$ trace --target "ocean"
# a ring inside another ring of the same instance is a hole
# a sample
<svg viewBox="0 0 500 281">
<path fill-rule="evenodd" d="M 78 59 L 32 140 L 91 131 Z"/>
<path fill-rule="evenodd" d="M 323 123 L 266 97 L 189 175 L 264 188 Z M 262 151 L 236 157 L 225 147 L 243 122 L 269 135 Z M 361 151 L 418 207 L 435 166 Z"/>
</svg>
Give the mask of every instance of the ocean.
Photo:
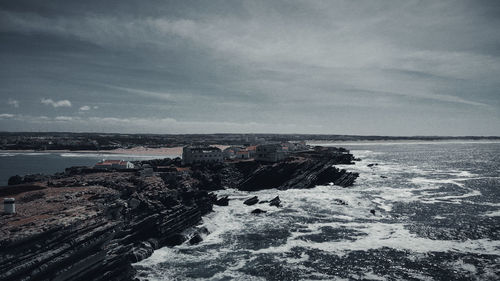
<svg viewBox="0 0 500 281">
<path fill-rule="evenodd" d="M 152 155 L 130 154 L 118 154 L 91 152 L 81 152 L 77 153 L 71 152 L 18 152 L 12 151 L 6 152 L 4 151 L 0 153 L 0 186 L 7 185 L 8 180 L 11 176 L 18 175 L 36 174 L 40 173 L 45 174 L 51 174 L 59 172 L 64 172 L 65 168 L 73 166 L 92 166 L 104 159 L 117 159 L 131 161 L 155 159 L 159 159 L 169 157 L 176 157 L 180 155 Z"/>
<path fill-rule="evenodd" d="M 193 246 L 185 244 L 170 248 L 166 247 L 155 251 L 151 257 L 134 265 L 141 280 L 500 280 L 500 143 L 474 142 L 431 142 L 427 143 L 386 143 L 358 145 L 342 145 L 362 160 L 353 165 L 345 165 L 341 167 L 361 174 L 355 185 L 349 188 L 327 185 L 305 190 L 267 190 L 256 192 L 229 190 L 217 191 L 219 196 L 228 195 L 231 200 L 228 207 L 214 206 L 214 211 L 203 218 L 203 224 L 210 232 L 200 244 Z M 247 206 L 241 202 L 254 195 L 265 201 L 279 195 L 283 206 L 279 208 L 267 205 Z M 266 210 L 264 214 L 254 215 L 249 213 L 257 207 Z"/>
</svg>

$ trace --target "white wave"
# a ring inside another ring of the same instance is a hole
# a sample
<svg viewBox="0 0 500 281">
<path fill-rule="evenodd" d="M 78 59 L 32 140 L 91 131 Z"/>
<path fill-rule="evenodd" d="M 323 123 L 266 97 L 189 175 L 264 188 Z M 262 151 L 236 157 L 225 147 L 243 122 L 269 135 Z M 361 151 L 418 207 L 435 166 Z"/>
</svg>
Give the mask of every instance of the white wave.
<svg viewBox="0 0 500 281">
<path fill-rule="evenodd" d="M 382 281 L 387 280 L 387 278 L 383 276 L 380 276 L 376 274 L 372 271 L 368 271 L 368 272 L 363 273 L 362 279 L 373 280 L 378 280 Z M 355 277 L 360 277 L 358 276 L 352 276 Z"/>
<path fill-rule="evenodd" d="M 484 214 L 483 215 L 483 216 L 494 217 L 500 217 L 500 210 L 496 210 L 494 211 L 490 211 Z"/>
<path fill-rule="evenodd" d="M 500 141 L 494 140 L 448 140 L 444 141 L 437 140 L 433 141 L 343 141 L 319 142 L 307 142 L 307 144 L 313 146 L 317 145 L 322 146 L 379 146 L 402 145 L 436 145 L 459 144 L 495 144 L 500 143 Z"/>
<path fill-rule="evenodd" d="M 480 254 L 500 255 L 500 241 L 494 240 L 484 239 L 460 241 L 456 240 L 434 240 L 417 236 L 416 234 L 410 233 L 404 224 L 372 223 L 357 223 L 351 222 L 347 224 L 343 223 L 326 223 L 319 224 L 321 226 L 328 226 L 336 228 L 343 227 L 359 231 L 367 234 L 353 241 L 348 240 L 321 242 L 305 241 L 297 238 L 304 235 L 303 233 L 296 233 L 283 245 L 252 251 L 256 254 L 263 253 L 278 253 L 289 252 L 292 248 L 299 247 L 320 250 L 342 256 L 351 251 L 364 251 L 383 248 L 385 247 L 400 250 L 405 250 L 418 253 L 439 252 L 450 252 Z M 309 227 L 317 228 L 318 224 L 313 224 Z"/>
</svg>

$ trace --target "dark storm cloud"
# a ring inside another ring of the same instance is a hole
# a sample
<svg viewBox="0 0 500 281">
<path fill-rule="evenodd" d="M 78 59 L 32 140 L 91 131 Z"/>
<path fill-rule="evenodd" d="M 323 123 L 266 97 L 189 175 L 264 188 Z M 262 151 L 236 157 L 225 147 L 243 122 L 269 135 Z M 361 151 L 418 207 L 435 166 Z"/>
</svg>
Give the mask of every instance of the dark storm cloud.
<svg viewBox="0 0 500 281">
<path fill-rule="evenodd" d="M 0 6 L 0 61 L 5 67 L 0 68 L 1 96 L 4 100 L 0 105 L 0 125 L 2 130 L 57 130 L 149 132 L 267 132 L 386 134 L 483 134 L 500 135 L 500 81 L 500 4 L 495 1 L 164 1 L 3 1 Z M 40 106 L 41 98 L 55 101 L 68 100 L 74 108 Z M 15 100 L 23 106 L 13 107 L 8 100 Z"/>
</svg>

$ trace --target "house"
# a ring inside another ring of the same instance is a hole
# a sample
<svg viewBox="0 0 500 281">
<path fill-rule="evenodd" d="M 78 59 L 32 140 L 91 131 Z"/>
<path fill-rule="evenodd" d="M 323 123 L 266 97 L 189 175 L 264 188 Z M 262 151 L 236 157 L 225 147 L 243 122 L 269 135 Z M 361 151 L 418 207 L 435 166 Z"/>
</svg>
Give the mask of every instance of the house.
<svg viewBox="0 0 500 281">
<path fill-rule="evenodd" d="M 206 163 L 223 162 L 223 155 L 222 150 L 216 147 L 205 146 L 201 147 L 193 146 L 187 146 L 183 147 L 182 160 L 184 164 L 200 163 Z"/>
<path fill-rule="evenodd" d="M 237 158 L 237 152 L 243 149 L 244 149 L 244 147 L 236 146 L 230 146 L 223 150 L 223 155 L 224 159 L 232 159 Z"/>
<path fill-rule="evenodd" d="M 282 160 L 286 158 L 286 154 L 287 154 L 283 149 L 281 145 L 282 144 L 264 144 L 262 145 L 258 145 L 256 148 L 256 155 L 255 160 L 259 161 L 272 162 L 277 162 Z"/>
<path fill-rule="evenodd" d="M 254 145 L 252 146 L 250 146 L 246 147 L 246 149 L 249 153 L 249 158 L 255 158 L 256 152 L 256 146 Z"/>
<path fill-rule="evenodd" d="M 128 161 L 120 160 L 103 160 L 95 164 L 94 168 L 101 169 L 132 169 L 134 168 L 134 164 Z"/>
<path fill-rule="evenodd" d="M 249 159 L 250 157 L 249 151 L 245 149 L 241 149 L 243 150 L 239 150 L 236 154 L 236 157 L 234 158 L 239 159 Z"/>
<path fill-rule="evenodd" d="M 309 149 L 304 140 L 300 142 L 286 142 L 282 143 L 282 145 L 284 149 L 288 149 L 288 151 L 302 151 L 307 150 Z"/>
</svg>

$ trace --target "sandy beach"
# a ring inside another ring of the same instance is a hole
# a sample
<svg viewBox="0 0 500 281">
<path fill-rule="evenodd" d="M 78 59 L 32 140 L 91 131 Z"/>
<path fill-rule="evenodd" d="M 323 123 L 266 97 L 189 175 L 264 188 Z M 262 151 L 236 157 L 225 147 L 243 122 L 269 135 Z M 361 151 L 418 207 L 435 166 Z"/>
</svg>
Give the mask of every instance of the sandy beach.
<svg viewBox="0 0 500 281">
<path fill-rule="evenodd" d="M 169 156 L 176 155 L 181 156 L 183 147 L 180 146 L 176 147 L 150 148 L 141 146 L 136 146 L 138 147 L 128 148 L 129 149 L 122 148 L 111 150 L 78 150 L 74 151 L 68 150 L 45 150 L 41 151 L 29 150 L 3 150 L 3 152 L 12 153 L 31 153 L 35 152 L 48 153 L 83 153 L 81 154 L 89 153 L 108 154 L 131 155 L 145 155 L 157 156 L 162 155 Z M 214 145 L 222 150 L 228 147 L 227 145 Z"/>
</svg>

